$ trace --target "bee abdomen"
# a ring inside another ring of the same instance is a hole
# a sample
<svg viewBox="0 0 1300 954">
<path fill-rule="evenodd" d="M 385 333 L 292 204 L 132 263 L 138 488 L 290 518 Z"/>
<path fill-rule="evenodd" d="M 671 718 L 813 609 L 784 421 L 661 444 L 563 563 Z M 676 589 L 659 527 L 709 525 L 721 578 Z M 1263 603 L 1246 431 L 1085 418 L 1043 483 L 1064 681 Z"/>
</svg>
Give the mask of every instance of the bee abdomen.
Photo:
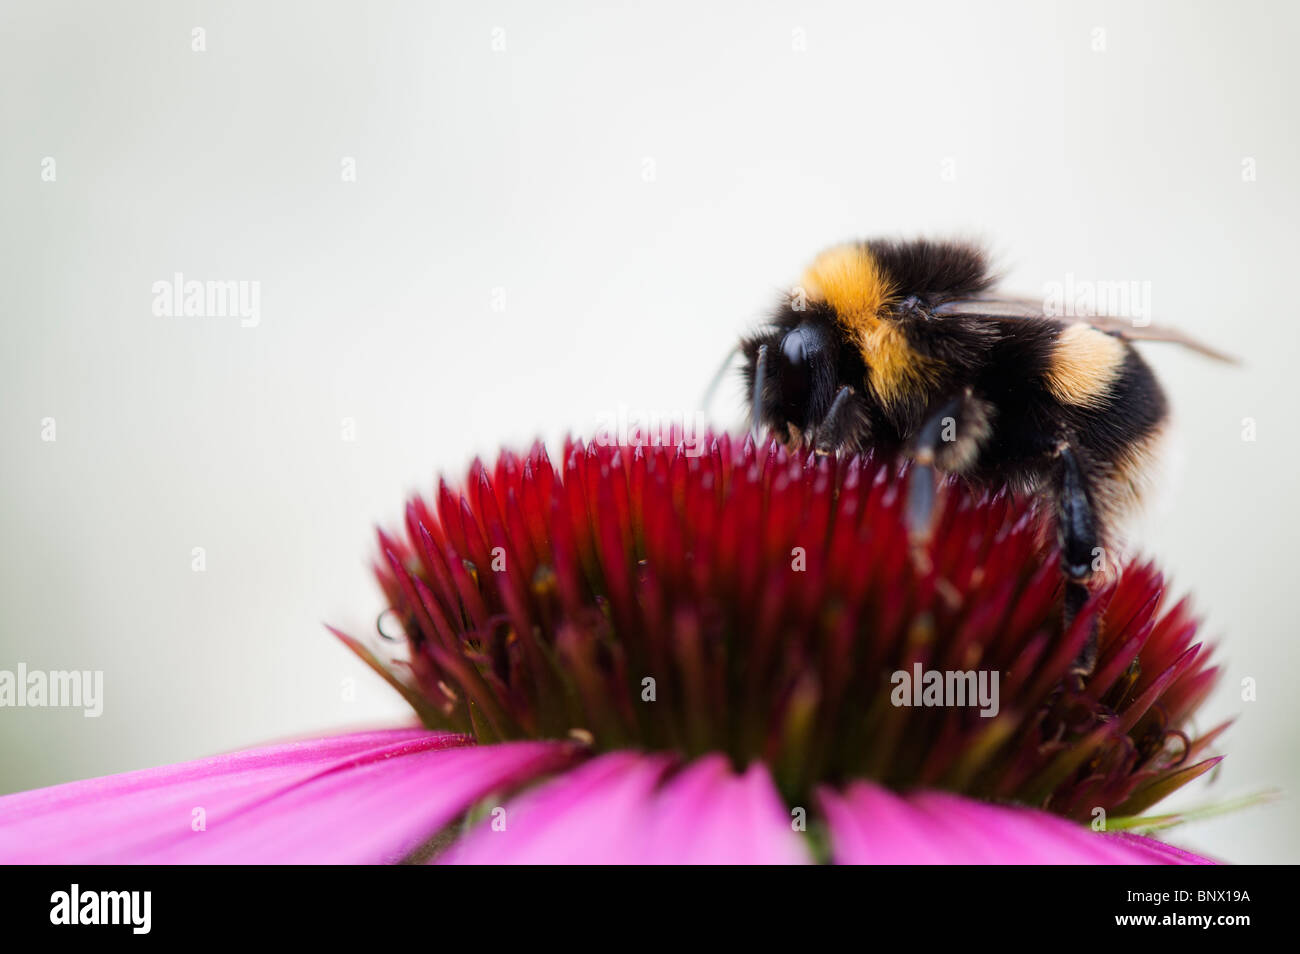
<svg viewBox="0 0 1300 954">
<path fill-rule="evenodd" d="M 1119 359 L 1106 374 L 1104 385 L 1097 388 L 1097 396 L 1086 404 L 1061 404 L 1070 439 L 1088 460 L 1096 499 L 1094 503 L 1108 524 L 1134 509 L 1146 492 L 1168 414 L 1167 400 L 1153 372 L 1133 347 L 1126 342 L 1114 339 L 1120 346 Z"/>
</svg>

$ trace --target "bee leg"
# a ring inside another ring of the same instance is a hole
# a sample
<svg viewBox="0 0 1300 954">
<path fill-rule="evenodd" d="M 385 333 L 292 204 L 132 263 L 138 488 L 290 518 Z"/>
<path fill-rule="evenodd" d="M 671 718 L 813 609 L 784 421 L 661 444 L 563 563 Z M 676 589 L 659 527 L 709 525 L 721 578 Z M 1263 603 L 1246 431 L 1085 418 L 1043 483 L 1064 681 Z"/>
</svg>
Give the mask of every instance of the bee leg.
<svg viewBox="0 0 1300 954">
<path fill-rule="evenodd" d="M 768 346 L 764 343 L 759 348 L 756 356 L 750 409 L 750 424 L 751 436 L 756 446 L 760 444 L 761 439 L 763 402 L 766 377 L 766 369 Z"/>
<path fill-rule="evenodd" d="M 840 446 L 842 439 L 842 429 L 844 408 L 855 392 L 851 386 L 843 385 L 838 390 L 827 413 L 814 430 L 811 443 L 817 452 L 830 453 Z"/>
<path fill-rule="evenodd" d="M 960 395 L 945 402 L 927 419 L 918 432 L 911 450 L 913 465 L 909 478 L 905 515 L 908 531 L 914 545 L 924 542 L 929 537 L 936 495 L 935 457 L 941 443 L 953 439 L 944 433 L 957 420 L 965 397 Z"/>
<path fill-rule="evenodd" d="M 1068 443 L 1062 443 L 1055 449 L 1059 465 L 1057 496 L 1057 529 L 1061 558 L 1061 567 L 1065 577 L 1064 621 L 1063 630 L 1068 631 L 1090 596 L 1088 584 L 1093 572 L 1093 563 L 1099 538 L 1097 522 L 1088 494 L 1089 486 L 1079 459 Z M 1098 648 L 1097 622 L 1094 618 L 1085 644 L 1071 668 L 1071 673 L 1081 680 L 1092 673 L 1097 662 Z"/>
</svg>

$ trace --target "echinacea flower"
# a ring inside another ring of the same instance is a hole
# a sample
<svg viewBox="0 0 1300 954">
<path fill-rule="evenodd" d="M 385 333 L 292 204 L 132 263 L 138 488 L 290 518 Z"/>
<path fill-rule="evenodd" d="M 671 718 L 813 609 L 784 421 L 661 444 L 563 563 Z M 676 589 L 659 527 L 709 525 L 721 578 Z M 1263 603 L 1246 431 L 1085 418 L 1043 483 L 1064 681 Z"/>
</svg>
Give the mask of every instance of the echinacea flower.
<svg viewBox="0 0 1300 954">
<path fill-rule="evenodd" d="M 432 501 L 409 501 L 403 535 L 380 533 L 377 570 L 404 658 L 385 662 L 363 640 L 338 635 L 411 703 L 423 726 L 288 744 L 0 798 L 0 860 L 96 862 L 859 862 L 1133 863 L 1201 861 L 1176 847 L 1113 829 L 1218 763 L 1207 752 L 1224 725 L 1195 737 L 1188 722 L 1216 679 L 1185 602 L 1166 607 L 1162 577 L 1149 564 L 1124 565 L 1063 634 L 1060 575 L 1046 516 L 1037 502 L 946 484 L 932 531 L 919 549 L 908 537 L 901 512 L 907 469 L 875 457 L 802 454 L 722 435 L 703 448 L 567 444 L 558 469 L 539 445 L 522 457 L 504 452 L 490 469 L 476 462 L 461 493 L 441 482 Z M 1099 661 L 1085 680 L 1070 669 L 1096 621 Z"/>
</svg>

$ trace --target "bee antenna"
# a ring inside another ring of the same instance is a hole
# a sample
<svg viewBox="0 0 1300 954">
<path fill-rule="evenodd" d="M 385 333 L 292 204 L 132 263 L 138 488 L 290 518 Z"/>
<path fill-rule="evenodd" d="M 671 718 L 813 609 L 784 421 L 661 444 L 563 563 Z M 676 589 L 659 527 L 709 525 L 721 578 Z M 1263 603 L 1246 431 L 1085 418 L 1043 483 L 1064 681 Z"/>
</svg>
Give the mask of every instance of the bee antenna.
<svg viewBox="0 0 1300 954">
<path fill-rule="evenodd" d="M 751 433 L 756 445 L 759 441 L 760 435 L 762 398 L 766 375 L 766 361 L 768 350 L 768 345 L 764 344 L 759 346 L 755 362 L 750 413 L 751 419 Z"/>
<path fill-rule="evenodd" d="M 710 411 L 718 389 L 722 381 L 740 350 L 738 345 L 731 348 L 712 378 L 701 401 L 701 408 L 706 414 Z"/>
</svg>

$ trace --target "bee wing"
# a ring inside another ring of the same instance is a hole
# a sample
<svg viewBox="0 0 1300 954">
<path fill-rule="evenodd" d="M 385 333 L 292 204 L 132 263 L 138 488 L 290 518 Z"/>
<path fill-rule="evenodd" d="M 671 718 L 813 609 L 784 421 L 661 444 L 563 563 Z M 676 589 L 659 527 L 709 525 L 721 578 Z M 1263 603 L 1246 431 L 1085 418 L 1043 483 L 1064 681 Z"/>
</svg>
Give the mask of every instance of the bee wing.
<svg viewBox="0 0 1300 954">
<path fill-rule="evenodd" d="M 1047 320 L 1070 324 L 1081 323 L 1129 341 L 1160 341 L 1176 343 L 1212 359 L 1234 364 L 1239 363 L 1237 358 L 1214 348 L 1177 329 L 1153 324 L 1135 325 L 1131 319 L 1102 315 L 1077 315 L 1067 316 L 1045 315 L 1042 301 L 1025 297 L 1011 297 L 992 295 L 960 299 L 942 303 L 933 309 L 936 315 L 962 315 L 1007 320 Z"/>
</svg>

